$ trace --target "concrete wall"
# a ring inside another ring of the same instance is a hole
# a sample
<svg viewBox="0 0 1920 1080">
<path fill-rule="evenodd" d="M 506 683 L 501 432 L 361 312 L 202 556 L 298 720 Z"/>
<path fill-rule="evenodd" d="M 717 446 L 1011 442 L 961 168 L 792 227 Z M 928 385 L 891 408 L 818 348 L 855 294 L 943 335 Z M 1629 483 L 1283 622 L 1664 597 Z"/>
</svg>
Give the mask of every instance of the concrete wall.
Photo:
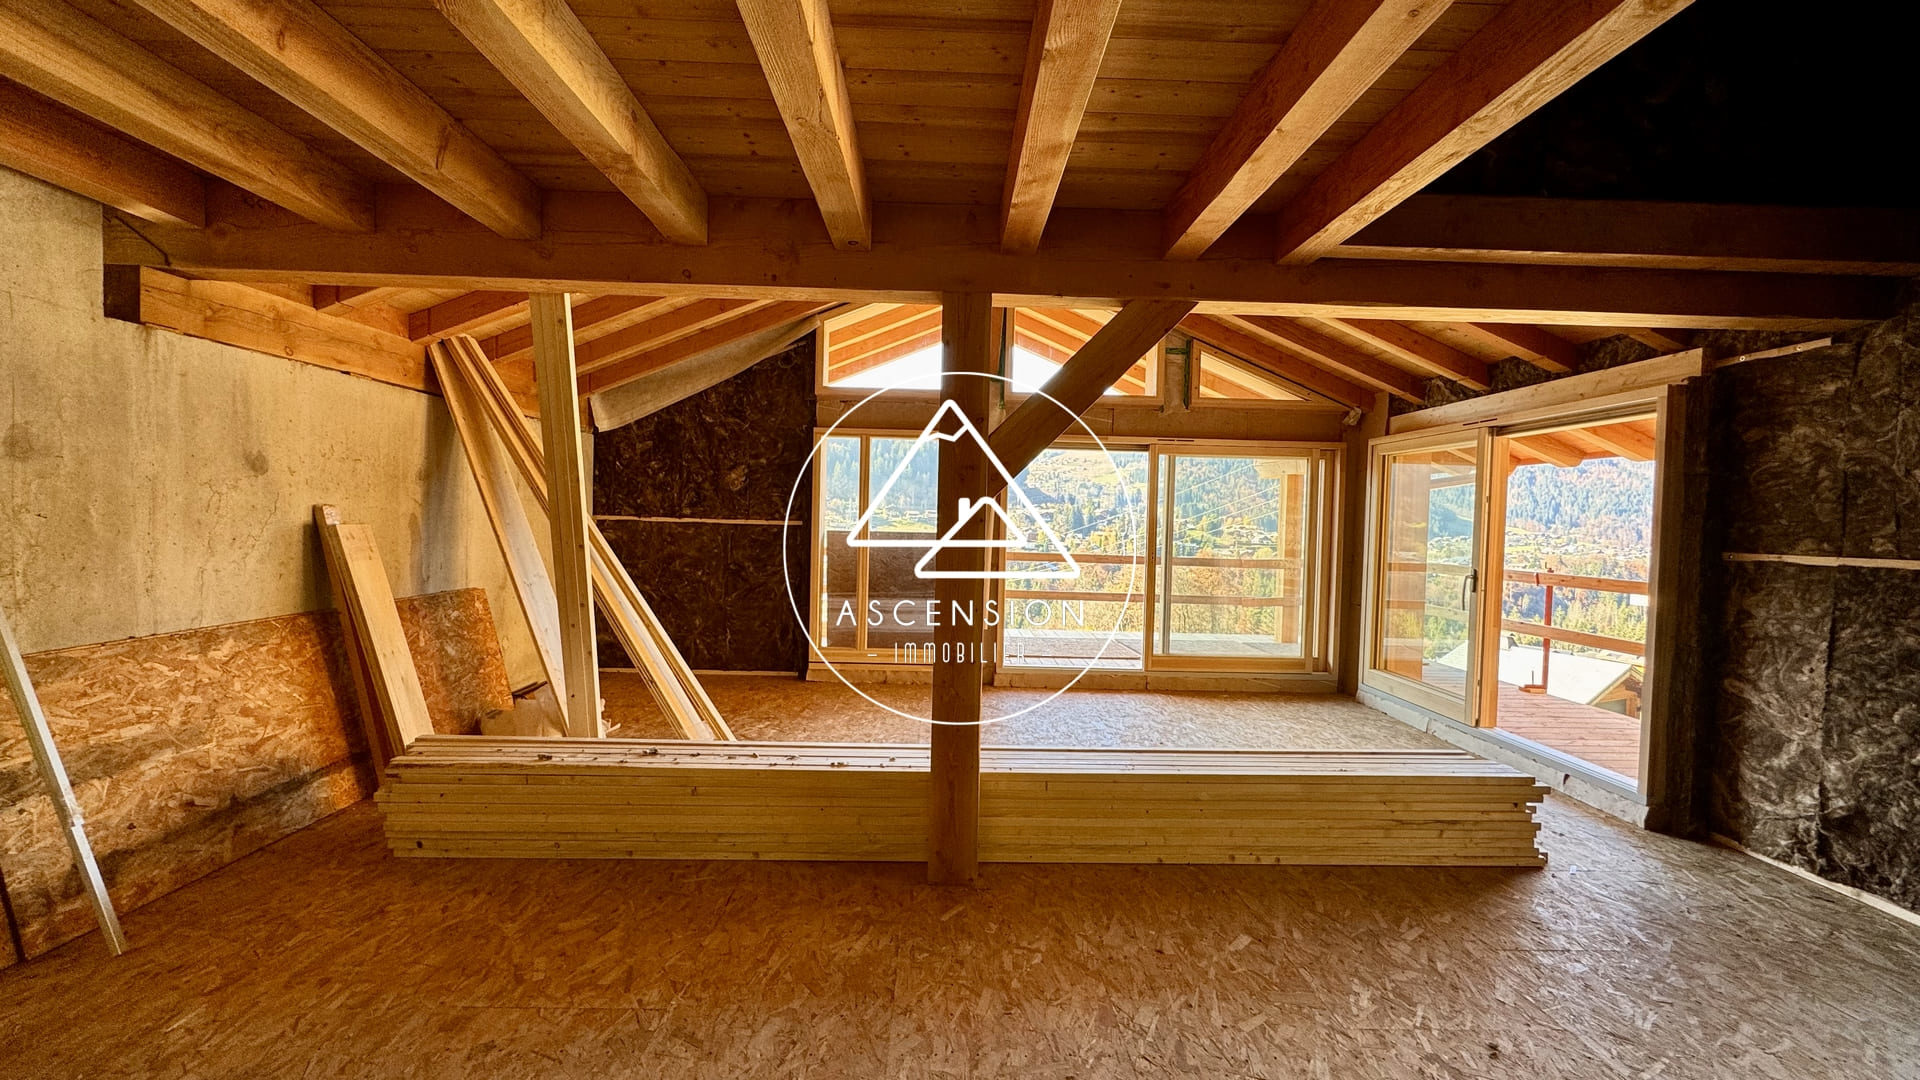
<svg viewBox="0 0 1920 1080">
<path fill-rule="evenodd" d="M 0 401 L 0 599 L 28 653 L 330 608 L 311 520 L 312 504 L 327 501 L 375 529 L 397 596 L 478 585 L 487 589 L 515 686 L 535 679 L 534 654 L 441 399 L 296 362 L 103 318 L 100 209 L 90 201 L 0 168 Z"/>
</svg>

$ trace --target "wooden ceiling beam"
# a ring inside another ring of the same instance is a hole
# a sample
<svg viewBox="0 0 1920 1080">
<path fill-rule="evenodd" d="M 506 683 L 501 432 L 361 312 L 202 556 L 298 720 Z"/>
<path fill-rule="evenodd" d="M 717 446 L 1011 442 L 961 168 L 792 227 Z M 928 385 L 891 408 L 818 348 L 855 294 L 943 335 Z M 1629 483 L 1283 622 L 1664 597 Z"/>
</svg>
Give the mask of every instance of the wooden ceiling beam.
<svg viewBox="0 0 1920 1080">
<path fill-rule="evenodd" d="M 1468 275 L 1443 264 L 1328 260 L 1311 268 L 1276 265 L 1257 236 L 1226 238 L 1209 259 L 1172 263 L 1159 258 L 1159 215 L 1056 208 L 1049 222 L 1047 247 L 1037 255 L 1008 255 L 998 249 L 998 228 L 967 207 L 878 205 L 875 251 L 840 251 L 804 205 L 782 200 L 728 199 L 711 207 L 709 244 L 697 247 L 667 243 L 625 197 L 609 192 L 550 193 L 545 233 L 538 242 L 505 241 L 414 186 L 383 187 L 379 230 L 354 236 L 318 228 L 216 186 L 209 194 L 209 229 L 150 224 L 108 225 L 107 261 L 170 266 L 201 276 L 486 289 L 556 288 L 583 293 L 722 296 L 856 302 L 928 302 L 950 287 L 990 289 L 1001 306 L 1103 308 L 1125 298 L 1191 298 L 1202 302 L 1201 310 L 1324 318 L 1356 317 L 1439 322 L 1483 321 L 1586 326 L 1833 330 L 1889 317 L 1902 282 L 1880 277 L 1537 266 L 1481 266 Z"/>
<path fill-rule="evenodd" d="M 1345 377 L 1390 393 L 1408 402 L 1418 404 L 1425 401 L 1425 384 L 1421 378 L 1325 335 L 1310 330 L 1290 320 L 1263 316 L 1221 316 L 1222 321 L 1239 324 L 1257 335 L 1269 338 L 1283 350 L 1292 351 Z"/>
<path fill-rule="evenodd" d="M 1491 387 L 1488 366 L 1480 360 L 1397 322 L 1372 319 L 1334 319 L 1327 322 L 1372 344 L 1414 367 L 1431 375 L 1452 380 L 1474 390 L 1484 391 Z"/>
<path fill-rule="evenodd" d="M 1271 374 L 1347 406 L 1366 409 L 1374 406 L 1374 391 L 1295 355 L 1281 350 L 1270 342 L 1220 318 L 1200 315 L 1189 315 L 1178 327 L 1201 341 Z"/>
<path fill-rule="evenodd" d="M 477 290 L 412 313 L 408 317 L 409 338 L 417 343 L 454 335 L 481 333 L 498 323 L 528 313 L 529 295 L 524 292 L 488 290 Z"/>
<path fill-rule="evenodd" d="M 1442 0 L 1319 0 L 1302 16 L 1169 204 L 1166 214 L 1165 246 L 1168 259 L 1197 259 L 1329 130 L 1449 6 Z"/>
<path fill-rule="evenodd" d="M 1425 194 L 1412 196 L 1332 250 L 1327 257 L 1457 262 L 1884 275 L 1905 277 L 1920 274 L 1920 209 L 1822 208 Z"/>
<path fill-rule="evenodd" d="M 597 393 L 745 337 L 814 315 L 833 306 L 813 301 L 772 302 L 744 312 L 731 319 L 709 326 L 698 332 L 657 346 L 618 355 L 595 371 L 580 375 L 581 394 Z"/>
<path fill-rule="evenodd" d="M 12 0 L 0 5 L 0 73 L 87 116 L 330 229 L 369 230 L 374 224 L 372 187 L 339 164 L 104 25 L 57 0 Z"/>
<path fill-rule="evenodd" d="M 842 62 L 836 43 L 826 0 L 738 0 L 738 7 L 801 166 L 836 247 L 863 250 L 871 245 L 872 221 L 869 194 Z"/>
<path fill-rule="evenodd" d="M 1011 253 L 1032 253 L 1037 251 L 1120 9 L 1120 0 L 1040 0 L 1028 44 L 1024 74 L 1001 207 L 1001 249 Z"/>
<path fill-rule="evenodd" d="M 1536 326 L 1514 323 L 1495 323 L 1472 322 L 1458 324 L 1459 329 L 1488 342 L 1498 348 L 1510 349 L 1513 355 L 1547 371 L 1558 374 L 1570 372 L 1577 366 L 1579 357 L 1578 348 L 1570 342 Z"/>
<path fill-rule="evenodd" d="M 743 299 L 713 299 L 696 302 L 581 344 L 576 351 L 578 369 L 583 379 L 630 356 L 663 346 L 679 338 L 699 333 L 717 324 L 733 320 L 754 308 L 765 306 L 768 302 Z"/>
<path fill-rule="evenodd" d="M 674 151 L 611 61 L 564 0 L 434 0 L 442 13 L 585 157 L 640 208 L 667 239 L 698 245 L 706 240 L 707 196 L 679 155 Z"/>
<path fill-rule="evenodd" d="M 0 164 L 147 220 L 200 228 L 206 220 L 206 191 L 203 177 L 186 165 L 124 137 L 15 84 L 0 79 Z"/>
<path fill-rule="evenodd" d="M 1017 475 L 1091 407 L 1194 308 L 1191 301 L 1158 301 L 1128 302 L 1044 384 L 1045 396 L 1032 394 L 995 426 L 988 440 L 991 451 L 1009 475 Z M 990 474 L 986 492 L 990 497 L 1003 487 L 998 470 Z"/>
<path fill-rule="evenodd" d="M 1305 264 L 1325 255 L 1685 7 L 1691 0 L 1512 0 L 1278 212 L 1278 255 L 1282 262 Z"/>
<path fill-rule="evenodd" d="M 310 0 L 136 0 L 145 9 L 503 237 L 531 240 L 541 232 L 541 196 L 532 184 L 388 62 Z"/>
</svg>

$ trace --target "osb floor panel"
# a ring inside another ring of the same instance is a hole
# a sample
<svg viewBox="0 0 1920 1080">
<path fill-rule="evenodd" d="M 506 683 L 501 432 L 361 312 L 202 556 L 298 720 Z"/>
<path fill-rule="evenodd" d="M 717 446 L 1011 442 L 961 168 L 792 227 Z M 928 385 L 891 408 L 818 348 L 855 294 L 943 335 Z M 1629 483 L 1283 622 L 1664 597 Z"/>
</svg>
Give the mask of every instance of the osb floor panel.
<svg viewBox="0 0 1920 1080">
<path fill-rule="evenodd" d="M 986 744 L 1097 747 L 1180 747 L 1348 749 L 1424 749 L 1450 746 L 1349 698 L 1329 694 L 1189 693 L 1073 689 L 1033 712 L 990 725 L 982 736 Z M 700 679 L 736 736 L 744 740 L 916 743 L 929 742 L 928 724 L 886 712 L 838 682 L 809 682 L 790 677 L 709 675 Z M 640 676 L 632 672 L 602 671 L 604 713 L 615 734 L 632 738 L 676 738 Z M 862 688 L 888 704 L 925 716 L 930 688 L 924 685 L 887 685 Z M 1051 690 L 988 688 L 984 693 L 984 712 L 1003 715 L 1047 698 Z"/>
<path fill-rule="evenodd" d="M 373 808 L 359 805 L 134 912 L 125 920 L 135 951 L 112 961 L 92 935 L 0 975 L 0 1072 L 9 1077 L 156 1077 L 687 1078 L 1146 1077 L 1886 1078 L 1920 1076 L 1920 931 L 1741 855 L 1637 832 L 1558 801 L 1543 810 L 1553 869 L 1538 871 L 1211 867 L 988 866 L 980 889 L 930 888 L 919 865 L 397 860 L 386 856 Z"/>
</svg>

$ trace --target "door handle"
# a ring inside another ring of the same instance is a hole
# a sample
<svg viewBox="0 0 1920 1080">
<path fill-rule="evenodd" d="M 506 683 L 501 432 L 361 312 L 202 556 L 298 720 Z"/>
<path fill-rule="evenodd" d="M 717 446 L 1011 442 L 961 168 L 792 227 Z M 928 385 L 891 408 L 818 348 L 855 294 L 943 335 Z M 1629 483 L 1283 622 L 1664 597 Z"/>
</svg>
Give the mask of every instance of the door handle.
<svg viewBox="0 0 1920 1080">
<path fill-rule="evenodd" d="M 1470 596 L 1477 591 L 1477 581 L 1478 573 L 1477 569 L 1470 569 L 1467 575 L 1462 578 L 1460 606 L 1464 611 L 1470 608 Z"/>
</svg>

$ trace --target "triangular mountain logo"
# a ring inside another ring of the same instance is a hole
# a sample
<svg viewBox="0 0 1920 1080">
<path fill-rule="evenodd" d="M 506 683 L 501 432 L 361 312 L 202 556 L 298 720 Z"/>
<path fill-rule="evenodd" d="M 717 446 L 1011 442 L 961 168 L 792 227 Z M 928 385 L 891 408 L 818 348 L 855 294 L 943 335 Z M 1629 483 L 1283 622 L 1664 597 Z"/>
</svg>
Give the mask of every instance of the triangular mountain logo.
<svg viewBox="0 0 1920 1080">
<path fill-rule="evenodd" d="M 942 579 L 1000 580 L 1014 577 L 1068 579 L 1079 577 L 1078 564 L 1020 485 L 994 453 L 983 436 L 954 401 L 946 399 L 849 530 L 847 544 L 851 547 L 928 547 L 926 554 L 915 564 L 915 577 L 925 580 Z M 923 537 L 872 537 L 874 510 L 883 506 L 902 476 L 911 472 L 923 451 L 937 456 L 938 444 L 963 438 L 970 438 L 1005 485 L 1011 514 L 991 498 L 976 500 L 961 499 L 955 525 L 931 543 Z M 943 571 L 932 568 L 940 551 L 948 547 L 1026 549 L 1032 544 L 1061 561 L 1059 568 L 1037 571 Z M 999 538 L 960 539 L 969 523 L 983 515 L 990 519 L 984 532 L 991 536 L 996 519 L 1004 532 Z"/>
</svg>

